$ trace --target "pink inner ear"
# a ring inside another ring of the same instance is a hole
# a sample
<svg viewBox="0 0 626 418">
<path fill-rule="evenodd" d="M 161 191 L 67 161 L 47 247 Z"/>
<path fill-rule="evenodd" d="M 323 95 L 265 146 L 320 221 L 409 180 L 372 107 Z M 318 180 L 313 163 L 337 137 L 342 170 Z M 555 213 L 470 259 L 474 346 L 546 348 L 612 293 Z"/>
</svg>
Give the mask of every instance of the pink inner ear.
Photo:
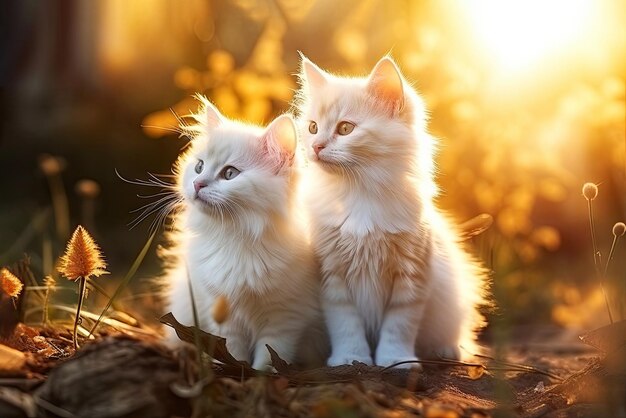
<svg viewBox="0 0 626 418">
<path fill-rule="evenodd" d="M 404 98 L 403 87 L 403 82 L 398 69 L 394 63 L 388 58 L 382 58 L 371 72 L 367 87 L 370 93 L 377 98 L 390 105 L 392 105 L 393 111 L 398 111 L 402 106 Z"/>
<path fill-rule="evenodd" d="M 278 140 L 275 136 L 274 132 L 270 129 L 262 138 L 262 154 L 263 160 L 271 166 L 272 171 L 278 173 L 283 167 L 292 165 L 294 155 L 281 147 Z"/>
</svg>

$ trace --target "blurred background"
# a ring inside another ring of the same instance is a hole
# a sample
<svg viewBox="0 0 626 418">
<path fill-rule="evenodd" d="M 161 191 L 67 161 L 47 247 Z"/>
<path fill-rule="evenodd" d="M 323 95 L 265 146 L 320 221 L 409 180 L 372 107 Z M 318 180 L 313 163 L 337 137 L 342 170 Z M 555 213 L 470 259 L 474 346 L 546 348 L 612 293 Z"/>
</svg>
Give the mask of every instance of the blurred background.
<svg viewBox="0 0 626 418">
<path fill-rule="evenodd" d="M 493 289 L 500 309 L 496 316 L 505 323 L 518 325 L 548 323 L 567 328 L 588 328 L 609 322 L 594 267 L 586 202 L 580 191 L 584 182 L 595 182 L 600 191 L 593 203 L 599 249 L 606 263 L 614 222 L 626 220 L 626 130 L 625 125 L 626 3 L 618 0 L 479 0 L 475 1 L 345 0 L 152 0 L 48 1 L 24 0 L 3 2 L 0 73 L 0 265 L 11 264 L 28 253 L 37 281 L 54 272 L 54 262 L 63 250 L 67 237 L 79 222 L 85 225 L 102 248 L 113 274 L 100 280 L 113 290 L 149 237 L 150 218 L 131 230 L 132 211 L 147 202 L 137 196 L 151 191 L 119 180 L 114 170 L 127 178 L 148 179 L 148 172 L 167 174 L 185 140 L 171 131 L 178 124 L 176 117 L 197 109 L 192 93 L 205 93 L 227 116 L 264 124 L 288 108 L 295 88 L 300 50 L 327 71 L 352 75 L 365 75 L 382 55 L 390 53 L 426 101 L 431 116 L 430 131 L 440 139 L 438 180 L 442 190 L 439 205 L 461 222 L 484 212 L 494 216 L 493 226 L 470 243 L 493 272 Z M 623 241 L 608 272 L 607 285 L 615 317 L 626 315 L 626 245 Z M 125 299 L 127 303 L 151 293 L 150 278 L 161 270 L 153 247 Z"/>
</svg>

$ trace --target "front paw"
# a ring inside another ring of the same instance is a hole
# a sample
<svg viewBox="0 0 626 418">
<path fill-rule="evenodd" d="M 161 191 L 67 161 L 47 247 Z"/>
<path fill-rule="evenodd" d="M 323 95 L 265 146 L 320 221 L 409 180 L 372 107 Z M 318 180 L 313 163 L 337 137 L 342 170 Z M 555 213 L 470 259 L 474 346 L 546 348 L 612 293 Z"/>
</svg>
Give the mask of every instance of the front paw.
<svg viewBox="0 0 626 418">
<path fill-rule="evenodd" d="M 384 354 L 380 355 L 377 354 L 376 359 L 376 366 L 386 367 L 398 364 L 393 368 L 412 369 L 416 369 L 421 370 L 423 366 L 419 363 L 419 359 L 415 356 L 405 355 L 388 355 Z"/>
<path fill-rule="evenodd" d="M 273 365 L 265 362 L 260 362 L 258 364 L 256 363 L 252 364 L 252 368 L 263 373 L 275 374 L 277 371 Z"/>
<path fill-rule="evenodd" d="M 358 362 L 363 363 L 370 366 L 374 364 L 371 356 L 367 356 L 347 353 L 338 353 L 331 355 L 327 362 L 327 365 L 332 367 L 336 366 L 345 365 L 352 365 L 354 361 Z"/>
<path fill-rule="evenodd" d="M 458 346 L 444 346 L 437 349 L 433 350 L 433 358 L 438 359 L 453 360 L 457 361 L 461 359 L 461 355 L 460 350 Z"/>
</svg>

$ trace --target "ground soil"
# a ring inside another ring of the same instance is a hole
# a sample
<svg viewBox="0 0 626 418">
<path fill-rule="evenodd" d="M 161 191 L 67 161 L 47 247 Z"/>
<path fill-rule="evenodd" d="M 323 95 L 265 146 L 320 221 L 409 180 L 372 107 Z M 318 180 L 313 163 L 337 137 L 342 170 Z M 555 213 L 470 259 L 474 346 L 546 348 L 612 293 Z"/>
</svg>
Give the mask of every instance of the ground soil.
<svg viewBox="0 0 626 418">
<path fill-rule="evenodd" d="M 518 329 L 518 336 L 506 348 L 506 360 L 494 361 L 488 358 L 476 358 L 475 363 L 487 366 L 424 364 L 423 371 L 369 367 L 362 364 L 302 371 L 289 366 L 275 355 L 274 359 L 275 373 L 261 375 L 231 358 L 220 340 L 206 340 L 219 362 L 206 369 L 199 369 L 194 349 L 182 350 L 174 353 L 159 344 L 155 339 L 122 334 L 100 335 L 74 353 L 69 331 L 18 325 L 10 337 L 3 340 L 4 344 L 26 353 L 27 363 L 22 369 L 0 373 L 0 417 L 137 417 L 204 416 L 225 417 L 238 416 L 261 417 L 479 417 L 502 416 L 538 417 L 608 417 L 626 415 L 626 389 L 624 369 L 624 346 L 607 354 L 580 341 L 577 334 L 551 327 Z M 189 329 L 178 330 L 181 337 L 190 339 Z M 606 339 L 594 344 L 602 346 Z"/>
</svg>

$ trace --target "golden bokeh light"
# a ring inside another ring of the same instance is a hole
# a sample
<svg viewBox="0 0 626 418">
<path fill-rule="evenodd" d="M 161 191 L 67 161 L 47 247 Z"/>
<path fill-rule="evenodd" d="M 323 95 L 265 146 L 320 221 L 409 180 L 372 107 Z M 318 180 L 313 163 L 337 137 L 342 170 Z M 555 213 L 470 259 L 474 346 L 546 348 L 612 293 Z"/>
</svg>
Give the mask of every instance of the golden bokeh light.
<svg viewBox="0 0 626 418">
<path fill-rule="evenodd" d="M 481 0 L 469 2 L 461 2 L 469 22 L 479 41 L 486 50 L 494 65 L 504 72 L 522 73 L 538 65 L 540 61 L 553 54 L 560 54 L 579 45 L 581 40 L 590 36 L 593 29 L 595 6 L 601 3 L 593 0 L 552 0 L 548 1 L 532 0 Z"/>
</svg>

